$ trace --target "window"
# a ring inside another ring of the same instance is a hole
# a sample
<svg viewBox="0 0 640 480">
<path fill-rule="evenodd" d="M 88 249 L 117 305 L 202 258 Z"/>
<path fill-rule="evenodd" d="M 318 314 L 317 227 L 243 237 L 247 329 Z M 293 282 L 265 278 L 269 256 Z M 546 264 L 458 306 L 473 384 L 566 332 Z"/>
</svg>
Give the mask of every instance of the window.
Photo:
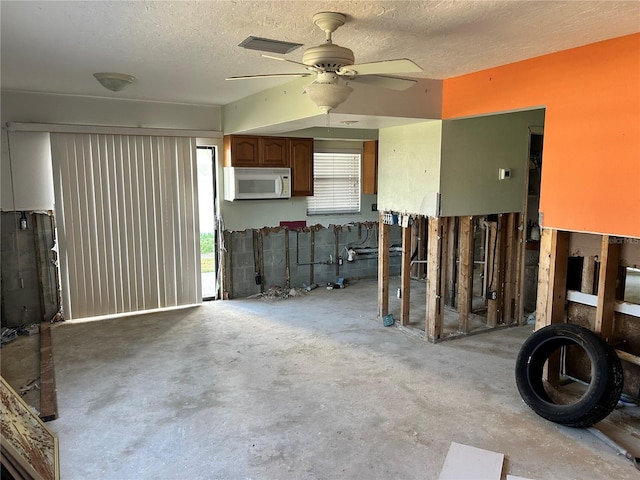
<svg viewBox="0 0 640 480">
<path fill-rule="evenodd" d="M 311 215 L 318 214 L 354 213 L 360 213 L 360 165 L 361 153 L 342 153 L 314 153 L 314 196 L 307 198 L 307 214 Z"/>
</svg>

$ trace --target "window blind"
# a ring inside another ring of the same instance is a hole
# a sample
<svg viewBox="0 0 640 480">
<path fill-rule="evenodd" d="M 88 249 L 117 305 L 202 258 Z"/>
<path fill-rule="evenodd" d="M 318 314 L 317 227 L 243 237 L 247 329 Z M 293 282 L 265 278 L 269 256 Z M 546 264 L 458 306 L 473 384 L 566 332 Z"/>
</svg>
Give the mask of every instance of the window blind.
<svg viewBox="0 0 640 480">
<path fill-rule="evenodd" d="M 360 212 L 360 153 L 314 153 L 314 195 L 307 198 L 307 213 L 311 215 L 316 214 L 354 213 Z"/>
<path fill-rule="evenodd" d="M 201 301 L 201 293 L 195 138 L 93 134 L 51 133 L 51 140 L 54 174 L 61 282 L 65 318 L 82 318 L 142 311 L 197 303 Z"/>
</svg>

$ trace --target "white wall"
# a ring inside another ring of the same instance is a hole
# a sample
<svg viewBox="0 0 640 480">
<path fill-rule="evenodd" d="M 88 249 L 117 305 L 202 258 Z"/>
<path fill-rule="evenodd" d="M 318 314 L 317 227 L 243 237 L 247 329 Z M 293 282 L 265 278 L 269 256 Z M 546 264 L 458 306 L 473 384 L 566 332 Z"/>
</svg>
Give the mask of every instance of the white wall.
<svg viewBox="0 0 640 480">
<path fill-rule="evenodd" d="M 54 204 L 53 177 L 49 134 L 44 132 L 9 132 L 2 130 L 2 169 L 0 211 L 42 211 L 53 210 Z"/>
<path fill-rule="evenodd" d="M 53 210 L 53 182 L 50 150 L 47 133 L 35 132 L 7 132 L 6 123 L 13 122 L 156 128 L 179 130 L 202 130 L 216 132 L 221 131 L 221 108 L 217 106 L 192 105 L 124 100 L 119 99 L 8 91 L 1 91 L 2 148 L 0 208 L 4 211 L 19 210 Z M 15 191 L 15 208 L 13 201 Z"/>
<path fill-rule="evenodd" d="M 440 190 L 440 162 L 442 127 L 442 121 L 437 119 L 408 125 L 381 129 L 379 133 L 378 210 L 433 216 L 438 216 L 438 194 Z"/>
</svg>

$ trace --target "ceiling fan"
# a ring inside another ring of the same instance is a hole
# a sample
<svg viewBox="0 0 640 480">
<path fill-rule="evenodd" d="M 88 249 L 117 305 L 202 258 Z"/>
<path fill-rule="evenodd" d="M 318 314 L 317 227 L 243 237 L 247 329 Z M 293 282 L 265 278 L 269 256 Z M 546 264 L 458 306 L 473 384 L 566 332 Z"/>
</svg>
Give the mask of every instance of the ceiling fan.
<svg viewBox="0 0 640 480">
<path fill-rule="evenodd" d="M 303 54 L 302 63 L 280 57 L 265 55 L 263 57 L 295 64 L 305 68 L 308 72 L 296 73 L 268 74 L 230 77 L 225 80 L 288 77 L 306 77 L 315 75 L 314 81 L 306 87 L 305 91 L 321 110 L 327 113 L 346 100 L 353 89 L 339 80 L 378 86 L 395 90 L 404 90 L 412 86 L 418 80 L 396 77 L 388 74 L 423 72 L 422 68 L 409 59 L 397 59 L 358 64 L 354 64 L 355 58 L 353 52 L 349 49 L 332 43 L 332 33 L 346 22 L 346 15 L 336 12 L 320 12 L 313 16 L 313 23 L 326 33 L 325 43 L 307 49 Z"/>
</svg>

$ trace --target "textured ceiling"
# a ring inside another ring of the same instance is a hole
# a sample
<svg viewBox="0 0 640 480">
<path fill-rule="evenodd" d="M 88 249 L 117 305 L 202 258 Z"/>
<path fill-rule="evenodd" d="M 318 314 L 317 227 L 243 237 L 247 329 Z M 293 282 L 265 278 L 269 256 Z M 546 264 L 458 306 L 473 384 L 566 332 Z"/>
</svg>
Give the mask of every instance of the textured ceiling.
<svg viewBox="0 0 640 480">
<path fill-rule="evenodd" d="M 249 35 L 302 43 L 303 47 L 287 55 L 292 60 L 300 61 L 305 48 L 323 43 L 324 35 L 311 21 L 313 14 L 320 11 L 338 11 L 348 15 L 348 22 L 333 35 L 334 43 L 353 49 L 358 63 L 395 58 L 410 58 L 424 68 L 423 77 L 442 79 L 640 31 L 640 1 L 471 1 L 453 0 L 431 1 L 224 1 L 199 2 L 87 1 L 67 2 L 3 1 L 1 5 L 1 86 L 6 89 L 203 104 L 223 105 L 284 82 L 276 79 L 226 82 L 226 76 L 297 71 L 295 66 L 263 58 L 255 51 L 236 46 Z M 91 75 L 102 70 L 132 74 L 137 77 L 136 83 L 120 93 L 111 93 L 99 85 Z"/>
</svg>

